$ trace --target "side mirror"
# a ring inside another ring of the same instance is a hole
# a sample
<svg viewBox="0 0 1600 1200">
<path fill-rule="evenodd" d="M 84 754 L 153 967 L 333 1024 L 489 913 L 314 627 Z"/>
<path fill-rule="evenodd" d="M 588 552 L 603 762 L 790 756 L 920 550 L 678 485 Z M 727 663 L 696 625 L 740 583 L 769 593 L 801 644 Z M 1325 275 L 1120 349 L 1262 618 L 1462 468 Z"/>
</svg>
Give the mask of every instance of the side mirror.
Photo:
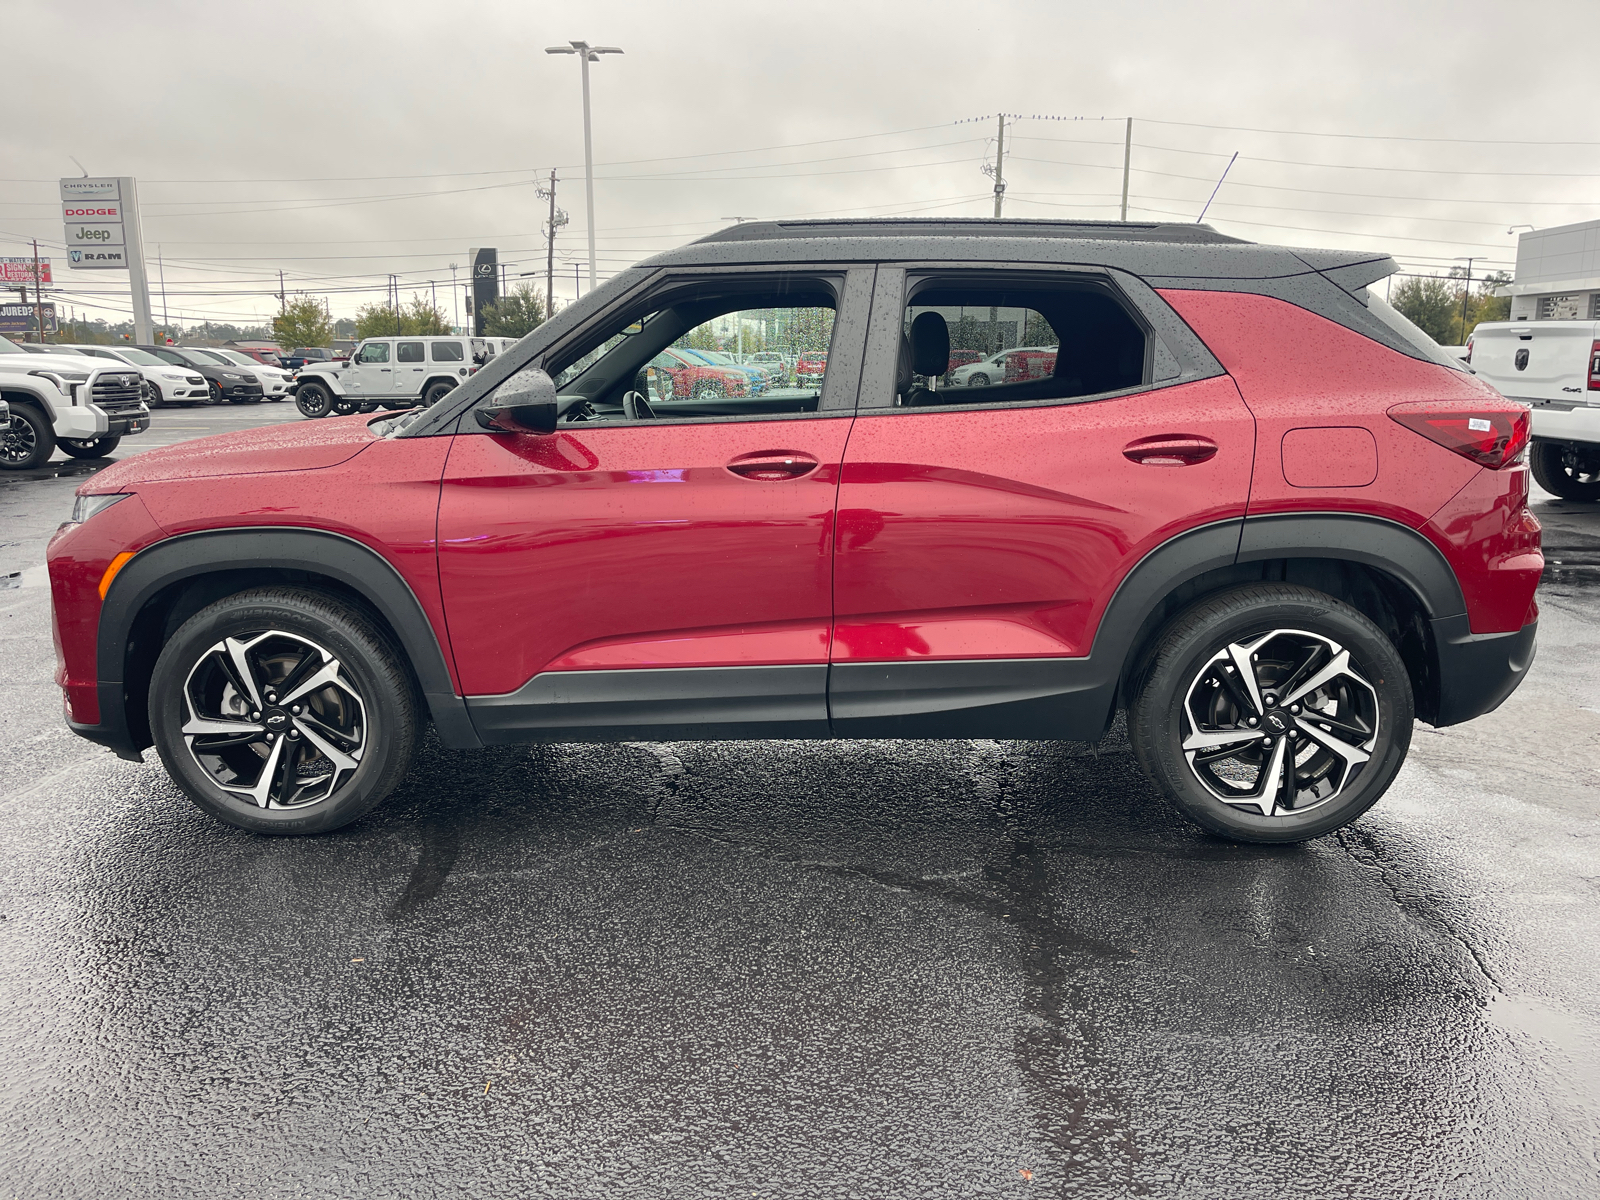
<svg viewBox="0 0 1600 1200">
<path fill-rule="evenodd" d="M 550 434 L 556 431 L 559 414 L 557 390 L 549 375 L 542 368 L 528 367 L 507 379 L 497 388 L 486 404 L 475 411 L 475 418 L 479 425 L 494 432 L 520 434 Z"/>
</svg>

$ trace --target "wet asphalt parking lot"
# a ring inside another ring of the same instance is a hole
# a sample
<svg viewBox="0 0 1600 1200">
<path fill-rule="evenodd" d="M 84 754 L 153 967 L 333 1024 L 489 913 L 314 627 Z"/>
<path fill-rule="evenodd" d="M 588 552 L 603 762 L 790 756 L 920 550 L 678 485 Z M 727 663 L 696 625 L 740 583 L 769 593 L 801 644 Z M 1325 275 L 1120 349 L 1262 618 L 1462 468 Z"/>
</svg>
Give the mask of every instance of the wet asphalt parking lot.
<svg viewBox="0 0 1600 1200">
<path fill-rule="evenodd" d="M 1217 840 L 1186 824 L 1144 781 L 1117 731 L 1099 746 L 989 741 L 558 745 L 457 754 L 429 745 L 402 791 L 360 825 L 319 839 L 266 839 L 225 828 L 193 809 L 156 766 L 125 763 L 66 731 L 55 686 L 43 549 L 89 466 L 59 458 L 50 468 L 0 480 L 0 1198 L 249 1196 L 852 1197 L 1056 1196 L 1261 1197 L 1593 1197 L 1600 1190 L 1600 508 L 1539 499 L 1547 553 L 1538 659 L 1525 685 L 1495 714 L 1442 732 L 1419 727 L 1410 760 L 1386 799 L 1352 829 L 1301 847 L 1244 847 Z M 151 435 L 124 442 L 123 454 L 227 428 L 300 418 L 288 404 L 156 412 Z"/>
</svg>

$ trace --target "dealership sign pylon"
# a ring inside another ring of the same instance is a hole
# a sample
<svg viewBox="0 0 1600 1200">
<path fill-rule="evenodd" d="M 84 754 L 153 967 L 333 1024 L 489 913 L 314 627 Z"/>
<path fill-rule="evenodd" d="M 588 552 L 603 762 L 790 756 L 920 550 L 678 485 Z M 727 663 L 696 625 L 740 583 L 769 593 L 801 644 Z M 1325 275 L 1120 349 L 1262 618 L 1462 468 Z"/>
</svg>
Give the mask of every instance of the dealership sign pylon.
<svg viewBox="0 0 1600 1200">
<path fill-rule="evenodd" d="M 86 177 L 60 179 L 60 194 L 69 266 L 74 269 L 112 269 L 129 271 L 136 343 L 149 344 L 152 334 L 149 287 L 145 266 L 136 182 L 132 177 Z"/>
</svg>

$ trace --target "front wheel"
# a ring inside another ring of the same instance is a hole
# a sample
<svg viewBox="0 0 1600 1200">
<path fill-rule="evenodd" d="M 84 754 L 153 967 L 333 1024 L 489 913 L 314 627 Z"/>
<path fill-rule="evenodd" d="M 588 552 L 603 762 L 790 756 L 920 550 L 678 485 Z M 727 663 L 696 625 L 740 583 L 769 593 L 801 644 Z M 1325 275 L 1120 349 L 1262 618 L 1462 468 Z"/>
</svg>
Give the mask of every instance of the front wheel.
<svg viewBox="0 0 1600 1200">
<path fill-rule="evenodd" d="M 312 419 L 326 417 L 330 411 L 332 398 L 330 392 L 320 383 L 306 382 L 299 385 L 295 395 L 296 406 L 303 416 Z"/>
<path fill-rule="evenodd" d="M 978 387 L 987 386 L 990 382 L 989 377 L 981 373 L 976 373 L 968 377 L 967 386 L 972 387 Z"/>
<path fill-rule="evenodd" d="M 1530 462 L 1532 474 L 1541 487 L 1563 499 L 1575 501 L 1600 501 L 1600 445 L 1589 443 L 1567 443 L 1536 439 L 1531 449 Z"/>
<path fill-rule="evenodd" d="M 92 439 L 82 439 L 62 438 L 59 443 L 61 448 L 69 455 L 75 458 L 88 459 L 103 457 L 115 451 L 121 440 L 120 436 L 103 435 Z"/>
<path fill-rule="evenodd" d="M 152 676 L 148 702 L 153 742 L 171 778 L 197 806 L 228 824 L 265 834 L 312 834 L 336 829 L 357 820 L 386 797 L 409 770 L 417 736 L 416 700 L 407 674 L 390 641 L 361 613 L 321 593 L 295 588 L 262 588 L 219 599 L 184 623 L 162 649 Z"/>
<path fill-rule="evenodd" d="M 1413 725 L 1413 694 L 1404 664 L 1385 634 L 1357 610 L 1323 593 L 1287 584 L 1260 584 L 1232 589 L 1199 602 L 1175 618 L 1161 634 L 1128 714 L 1133 752 L 1147 774 L 1187 816 L 1209 830 L 1240 842 L 1293 843 L 1322 835 L 1354 821 L 1384 794 L 1405 759 Z"/>
<path fill-rule="evenodd" d="M 26 470 L 42 466 L 47 463 L 56 445 L 56 440 L 50 424 L 42 415 L 30 407 L 18 405 L 11 408 L 9 429 L 0 434 L 0 470 Z"/>
</svg>

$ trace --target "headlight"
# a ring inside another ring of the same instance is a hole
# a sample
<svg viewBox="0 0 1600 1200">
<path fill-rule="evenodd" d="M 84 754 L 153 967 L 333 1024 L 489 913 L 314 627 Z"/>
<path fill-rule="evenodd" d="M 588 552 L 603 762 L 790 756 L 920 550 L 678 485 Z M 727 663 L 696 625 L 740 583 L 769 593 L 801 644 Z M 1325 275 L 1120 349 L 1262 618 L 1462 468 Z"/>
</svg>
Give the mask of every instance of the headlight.
<svg viewBox="0 0 1600 1200">
<path fill-rule="evenodd" d="M 244 378 L 242 375 L 224 372 L 222 374 L 224 379 L 235 380 L 241 380 Z"/>
<path fill-rule="evenodd" d="M 88 372 L 43 370 L 34 370 L 28 374 L 47 379 L 54 383 L 58 388 L 64 392 L 68 390 L 65 385 L 77 383 L 86 383 L 89 378 Z"/>
<path fill-rule="evenodd" d="M 76 497 L 71 519 L 71 523 L 83 523 L 98 513 L 127 498 L 130 493 L 114 493 L 112 494 L 80 495 Z"/>
<path fill-rule="evenodd" d="M 176 373 L 163 373 L 161 378 L 168 380 L 179 382 L 184 381 L 184 376 Z"/>
</svg>

